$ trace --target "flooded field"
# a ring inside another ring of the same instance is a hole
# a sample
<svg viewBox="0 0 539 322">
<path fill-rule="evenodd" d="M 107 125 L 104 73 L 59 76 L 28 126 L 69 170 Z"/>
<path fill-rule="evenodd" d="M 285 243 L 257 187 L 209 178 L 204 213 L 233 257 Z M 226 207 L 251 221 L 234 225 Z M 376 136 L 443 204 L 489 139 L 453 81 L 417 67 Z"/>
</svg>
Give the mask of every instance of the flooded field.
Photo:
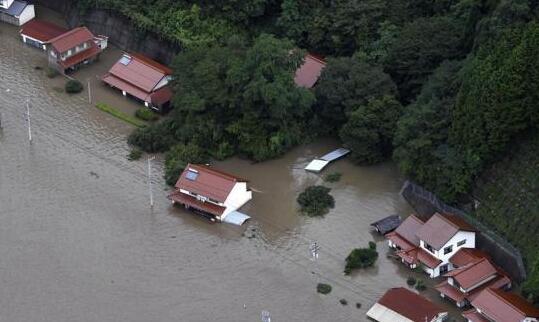
<svg viewBox="0 0 539 322">
<path fill-rule="evenodd" d="M 306 218 L 298 215 L 295 198 L 307 185 L 323 182 L 319 175 L 304 172 L 303 167 L 313 157 L 337 147 L 337 142 L 326 140 L 299 147 L 277 160 L 256 164 L 235 158 L 214 164 L 219 168 L 249 179 L 255 191 L 253 200 L 241 210 L 254 217 L 241 228 L 225 224 L 211 224 L 170 205 L 158 160 L 154 177 L 155 207 L 150 209 L 144 160 L 127 162 L 126 135 L 132 130 L 130 126 L 98 110 L 89 103 L 87 92 L 72 96 L 61 92 L 65 79 L 58 77 L 52 80 L 35 66 L 46 67 L 45 53 L 23 44 L 17 37 L 17 28 L 0 24 L 0 111 L 3 129 L 0 136 L 0 321 L 259 321 L 262 309 L 269 311 L 273 321 L 366 321 L 365 312 L 387 288 L 406 285 L 405 279 L 412 273 L 388 257 L 386 243 L 370 231 L 369 223 L 390 214 L 407 215 L 411 210 L 398 193 L 403 180 L 392 163 L 368 168 L 354 166 L 346 159 L 331 165 L 325 172 L 339 171 L 344 175 L 339 183 L 330 184 L 337 206 L 323 218 Z M 106 71 L 122 52 L 110 47 L 100 61 L 74 74 L 75 78 L 92 84 L 92 102 L 101 101 L 133 113 L 139 105 L 100 84 L 97 77 Z M 353 247 L 365 247 L 370 240 L 376 240 L 380 256 L 375 267 L 349 276 L 343 276 L 344 258 Z M 29 143 L 25 117 L 26 99 L 30 101 L 33 141 Z M 334 290 L 327 296 L 318 295 L 314 289 L 319 281 L 331 284 Z M 320 258 L 316 262 L 310 261 L 309 246 L 313 240 L 321 246 Z M 429 296 L 439 302 L 433 291 L 426 291 Z M 338 302 L 343 298 L 349 302 L 346 307 Z"/>
</svg>

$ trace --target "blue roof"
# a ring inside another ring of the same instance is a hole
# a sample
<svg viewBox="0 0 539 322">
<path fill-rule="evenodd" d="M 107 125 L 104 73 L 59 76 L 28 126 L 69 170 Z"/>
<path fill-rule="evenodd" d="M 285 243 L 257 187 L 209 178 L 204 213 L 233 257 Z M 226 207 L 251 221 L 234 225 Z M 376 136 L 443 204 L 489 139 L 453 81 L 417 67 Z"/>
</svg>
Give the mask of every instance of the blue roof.
<svg viewBox="0 0 539 322">
<path fill-rule="evenodd" d="M 12 16 L 20 16 L 26 7 L 27 7 L 28 3 L 23 1 L 19 1 L 15 0 L 9 8 L 7 9 L 0 8 L 0 12 L 2 12 Z"/>
</svg>

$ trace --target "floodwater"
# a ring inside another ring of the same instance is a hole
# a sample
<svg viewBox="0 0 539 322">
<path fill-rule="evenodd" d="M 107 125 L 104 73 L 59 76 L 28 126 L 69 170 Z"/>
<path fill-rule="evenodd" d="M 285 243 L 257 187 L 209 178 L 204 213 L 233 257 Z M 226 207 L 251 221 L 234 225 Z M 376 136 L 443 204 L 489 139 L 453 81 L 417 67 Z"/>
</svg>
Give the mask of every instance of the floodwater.
<svg viewBox="0 0 539 322">
<path fill-rule="evenodd" d="M 389 287 L 405 286 L 406 277 L 414 274 L 389 258 L 386 243 L 370 231 L 369 223 L 392 213 L 407 215 L 411 210 L 398 193 L 403 179 L 391 163 L 368 168 L 355 166 L 345 159 L 330 165 L 326 172 L 339 171 L 344 175 L 339 183 L 329 184 L 337 206 L 323 218 L 308 218 L 298 215 L 295 197 L 308 185 L 322 182 L 320 176 L 301 169 L 312 158 L 338 146 L 335 141 L 325 140 L 299 147 L 277 160 L 255 164 L 235 158 L 214 164 L 219 168 L 249 179 L 255 192 L 253 200 L 241 210 L 254 217 L 241 228 L 225 224 L 212 224 L 172 206 L 166 198 L 168 190 L 162 179 L 160 159 L 154 161 L 154 208 L 150 209 L 145 160 L 127 161 L 126 135 L 132 130 L 130 126 L 98 110 L 89 103 L 87 91 L 73 97 L 59 91 L 65 81 L 60 77 L 48 79 L 43 71 L 34 68 L 46 64 L 45 53 L 20 43 L 15 27 L 0 24 L 0 111 L 3 129 L 0 135 L 0 321 L 260 321 L 261 310 L 268 310 L 273 321 L 366 321 L 365 312 Z M 74 74 L 81 81 L 92 79 L 92 102 L 101 101 L 132 112 L 140 106 L 100 84 L 95 76 L 105 72 L 122 53 L 110 47 L 100 61 Z M 375 267 L 347 276 L 343 276 L 344 258 L 353 247 L 365 247 L 370 240 L 376 240 L 380 255 Z M 29 143 L 25 115 L 27 98 L 30 103 L 33 142 Z M 333 285 L 332 293 L 322 297 L 314 289 L 319 281 Z M 319 260 L 310 260 L 309 246 L 314 240 L 321 246 Z M 427 291 L 428 296 L 441 303 L 433 291 Z M 339 304 L 340 298 L 348 301 L 347 307 Z"/>
</svg>

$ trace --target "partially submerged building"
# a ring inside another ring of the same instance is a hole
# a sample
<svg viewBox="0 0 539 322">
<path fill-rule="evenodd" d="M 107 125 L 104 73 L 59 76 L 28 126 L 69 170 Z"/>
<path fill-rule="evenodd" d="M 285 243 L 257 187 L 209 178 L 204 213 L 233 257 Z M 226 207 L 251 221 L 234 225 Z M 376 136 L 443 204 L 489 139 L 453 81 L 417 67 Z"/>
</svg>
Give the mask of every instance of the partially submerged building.
<svg viewBox="0 0 539 322">
<path fill-rule="evenodd" d="M 399 287 L 390 289 L 367 311 L 367 316 L 372 319 L 379 322 L 442 322 L 447 318 L 448 313 L 433 303 L 422 296 L 415 293 L 405 288 Z"/>
<path fill-rule="evenodd" d="M 78 69 L 80 66 L 88 64 L 98 59 L 102 49 L 99 45 L 99 40 L 85 27 L 77 27 L 50 40 L 50 45 L 48 49 L 48 54 L 49 66 L 64 74 L 64 73 Z"/>
<path fill-rule="evenodd" d="M 436 213 L 427 221 L 423 223 L 416 217 L 409 217 L 394 232 L 386 235 L 390 247 L 397 249 L 396 255 L 400 258 L 402 262 L 411 268 L 421 267 L 432 278 L 442 275 L 453 269 L 453 267 L 449 260 L 460 248 L 475 248 L 475 236 L 476 232 L 474 228 L 463 220 L 456 216 L 447 214 L 443 215 Z"/>
<path fill-rule="evenodd" d="M 12 0 L 0 0 L 0 21 L 8 23 L 13 25 L 20 26 L 26 23 L 31 20 L 35 17 L 35 12 L 34 5 L 30 4 L 26 1 Z"/>
<path fill-rule="evenodd" d="M 236 211 L 252 199 L 252 191 L 248 188 L 246 180 L 224 172 L 217 170 L 205 165 L 188 164 L 175 185 L 175 191 L 168 196 L 173 204 L 181 204 L 186 208 L 206 217 L 213 221 L 223 221 L 242 224 L 249 217 Z"/>
<path fill-rule="evenodd" d="M 320 57 L 316 56 L 312 54 L 307 54 L 304 58 L 303 64 L 297 69 L 295 75 L 294 80 L 295 84 L 299 87 L 309 88 L 313 88 L 318 80 L 322 72 L 326 65 L 326 62 Z"/>
<path fill-rule="evenodd" d="M 402 221 L 400 216 L 398 215 L 391 215 L 389 216 L 372 223 L 371 224 L 379 234 L 385 235 L 390 232 L 394 230 L 401 225 Z"/>
<path fill-rule="evenodd" d="M 535 322 L 539 321 L 539 309 L 535 307 L 517 294 L 505 292 L 499 289 L 487 288 L 480 293 L 472 302 L 473 309 L 463 312 L 462 316 L 469 322 Z"/>
<path fill-rule="evenodd" d="M 69 29 L 62 27 L 50 22 L 37 19 L 34 19 L 23 25 L 23 26 L 20 32 L 23 42 L 29 45 L 40 49 L 46 52 L 47 46 L 51 40 L 67 32 Z"/>
<path fill-rule="evenodd" d="M 169 85 L 172 73 L 171 69 L 143 55 L 130 53 L 124 53 L 122 56 L 102 78 L 103 82 L 114 88 L 120 90 L 124 96 L 128 95 L 138 100 L 148 107 L 160 112 L 166 112 L 170 107 L 170 102 L 172 98 L 172 92 Z"/>
</svg>

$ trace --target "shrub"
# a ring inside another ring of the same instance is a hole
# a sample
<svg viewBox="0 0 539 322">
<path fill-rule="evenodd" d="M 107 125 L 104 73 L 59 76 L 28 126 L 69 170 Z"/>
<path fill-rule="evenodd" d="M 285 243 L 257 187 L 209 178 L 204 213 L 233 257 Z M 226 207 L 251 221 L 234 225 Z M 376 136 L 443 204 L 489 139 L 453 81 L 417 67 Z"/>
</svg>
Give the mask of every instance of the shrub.
<svg viewBox="0 0 539 322">
<path fill-rule="evenodd" d="M 409 276 L 407 279 L 407 285 L 412 286 L 414 286 L 416 283 L 416 278 L 412 276 Z"/>
<path fill-rule="evenodd" d="M 171 135 L 167 133 L 165 128 L 163 126 L 159 126 L 159 124 L 155 124 L 137 129 L 129 135 L 128 140 L 129 144 L 137 146 L 143 150 L 150 153 L 163 152 L 170 148 L 173 145 L 174 139 Z M 138 119 L 134 119 L 138 122 L 142 123 Z"/>
<path fill-rule="evenodd" d="M 65 91 L 68 93 L 73 94 L 79 93 L 83 90 L 83 86 L 82 83 L 77 80 L 68 80 L 66 83 L 65 87 Z"/>
<path fill-rule="evenodd" d="M 419 291 L 422 291 L 426 289 L 426 287 L 425 283 L 422 279 L 418 279 L 415 285 L 415 289 Z"/>
<path fill-rule="evenodd" d="M 166 183 L 170 185 L 174 185 L 181 173 L 187 165 L 189 163 L 203 163 L 207 162 L 207 156 L 204 150 L 196 145 L 191 143 L 186 145 L 184 144 L 179 144 L 172 147 L 165 155 L 165 175 Z"/>
<path fill-rule="evenodd" d="M 356 308 L 359 309 L 362 307 L 362 304 L 358 302 L 356 304 Z"/>
<path fill-rule="evenodd" d="M 346 264 L 344 272 L 347 275 L 349 275 L 353 269 L 362 268 L 366 268 L 372 266 L 378 257 L 378 254 L 375 248 L 367 248 L 353 249 L 346 259 Z"/>
<path fill-rule="evenodd" d="M 344 306 L 348 304 L 347 300 L 345 299 L 340 299 L 339 302 Z"/>
<path fill-rule="evenodd" d="M 334 173 L 327 174 L 324 178 L 324 181 L 332 183 L 335 182 L 337 182 L 341 179 L 342 175 L 342 174 L 338 172 L 334 172 Z"/>
<path fill-rule="evenodd" d="M 49 78 L 54 78 L 59 75 L 59 73 L 56 69 L 48 67 L 46 71 L 46 76 Z"/>
<path fill-rule="evenodd" d="M 135 112 L 135 116 L 140 119 L 146 121 L 156 121 L 159 117 L 154 112 L 147 108 L 140 108 Z"/>
<path fill-rule="evenodd" d="M 140 159 L 141 155 L 142 157 L 143 151 L 141 149 L 134 147 L 130 152 L 127 158 L 131 161 Z"/>
<path fill-rule="evenodd" d="M 301 212 L 311 217 L 321 216 L 327 213 L 329 209 L 334 207 L 335 202 L 333 197 L 328 192 L 332 189 L 322 186 L 308 186 L 305 191 L 298 196 L 297 201 L 301 207 Z"/>
<path fill-rule="evenodd" d="M 317 286 L 317 292 L 323 294 L 328 294 L 330 293 L 332 289 L 331 285 L 322 283 L 319 283 Z"/>
<path fill-rule="evenodd" d="M 368 246 L 369 244 L 369 249 L 376 250 L 376 243 L 372 241 L 369 241 Z"/>
</svg>

